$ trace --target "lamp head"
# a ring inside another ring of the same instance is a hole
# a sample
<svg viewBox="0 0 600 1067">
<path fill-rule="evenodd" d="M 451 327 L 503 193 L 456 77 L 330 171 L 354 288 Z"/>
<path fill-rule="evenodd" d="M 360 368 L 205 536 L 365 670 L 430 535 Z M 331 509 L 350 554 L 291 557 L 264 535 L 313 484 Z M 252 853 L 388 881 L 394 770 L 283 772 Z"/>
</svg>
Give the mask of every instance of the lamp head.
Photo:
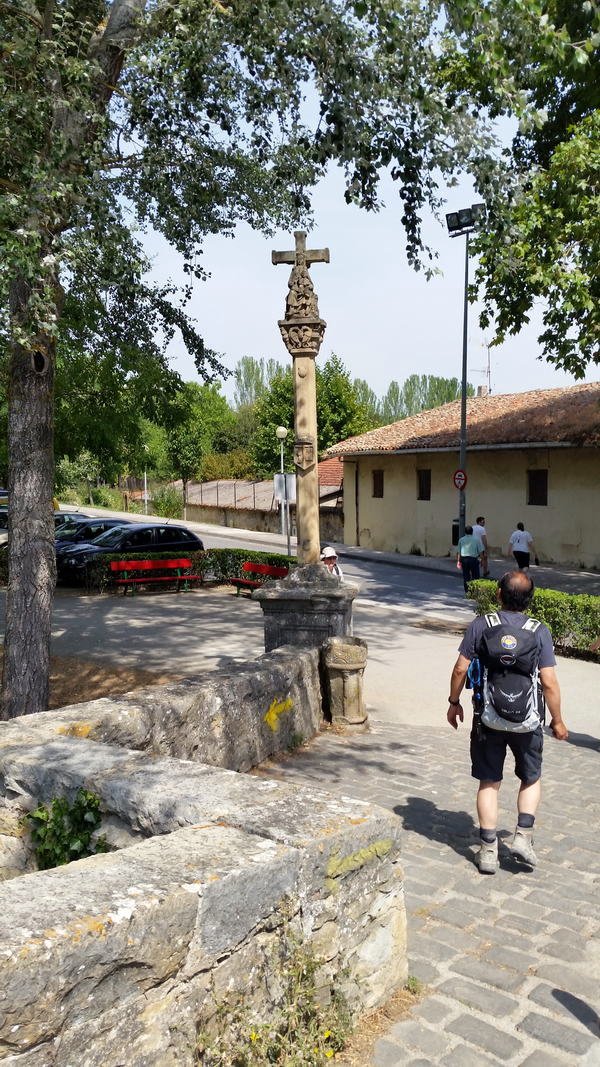
<svg viewBox="0 0 600 1067">
<path fill-rule="evenodd" d="M 280 442 L 283 442 L 286 438 L 289 432 L 287 428 L 282 426 L 277 427 L 275 432 L 277 437 Z"/>
<path fill-rule="evenodd" d="M 485 215 L 485 204 L 479 203 L 455 212 L 448 213 L 446 216 L 447 227 L 450 235 L 455 236 L 468 232 L 470 232 L 483 222 Z"/>
</svg>

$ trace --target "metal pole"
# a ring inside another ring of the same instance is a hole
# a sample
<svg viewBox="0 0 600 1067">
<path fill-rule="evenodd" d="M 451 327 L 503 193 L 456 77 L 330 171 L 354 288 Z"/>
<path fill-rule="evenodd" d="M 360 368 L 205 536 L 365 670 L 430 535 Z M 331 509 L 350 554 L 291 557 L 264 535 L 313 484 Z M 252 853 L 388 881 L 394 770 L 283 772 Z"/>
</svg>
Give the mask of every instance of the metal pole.
<svg viewBox="0 0 600 1067">
<path fill-rule="evenodd" d="M 285 506 L 285 499 L 287 495 L 285 484 L 284 486 L 284 499 L 279 501 L 281 535 L 284 536 L 286 531 Z M 285 482 L 284 469 L 284 443 L 282 439 L 280 442 L 280 472 Z"/>
<path fill-rule="evenodd" d="M 148 513 L 148 504 L 147 481 L 147 471 L 145 467 L 144 474 L 144 511 L 147 516 Z"/>
<path fill-rule="evenodd" d="M 290 515 L 289 500 L 287 488 L 287 475 L 284 475 L 284 497 L 285 529 L 287 540 L 287 554 L 289 558 L 291 554 L 290 537 Z"/>
<path fill-rule="evenodd" d="M 469 232 L 467 231 L 465 238 L 465 272 L 463 326 L 462 367 L 461 390 L 461 416 L 459 465 L 460 469 L 466 472 L 467 434 L 467 352 L 468 330 L 468 279 L 469 257 Z M 466 519 L 466 492 L 464 487 L 459 490 L 459 537 L 463 537 L 465 533 Z"/>
</svg>

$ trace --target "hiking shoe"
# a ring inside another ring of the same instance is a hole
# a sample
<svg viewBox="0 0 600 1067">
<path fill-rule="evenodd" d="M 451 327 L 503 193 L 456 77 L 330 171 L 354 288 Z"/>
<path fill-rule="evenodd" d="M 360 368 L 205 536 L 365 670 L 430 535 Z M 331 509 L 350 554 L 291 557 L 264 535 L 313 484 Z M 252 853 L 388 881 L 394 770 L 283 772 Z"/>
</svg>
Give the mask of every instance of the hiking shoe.
<svg viewBox="0 0 600 1067">
<path fill-rule="evenodd" d="M 533 837 L 532 832 L 517 827 L 511 847 L 512 855 L 518 860 L 527 864 L 532 867 L 537 866 L 537 857 L 533 848 Z"/>
<path fill-rule="evenodd" d="M 486 874 L 495 874 L 497 869 L 498 861 L 498 839 L 492 843 L 482 842 L 478 851 L 475 855 L 475 863 L 481 873 Z"/>
</svg>

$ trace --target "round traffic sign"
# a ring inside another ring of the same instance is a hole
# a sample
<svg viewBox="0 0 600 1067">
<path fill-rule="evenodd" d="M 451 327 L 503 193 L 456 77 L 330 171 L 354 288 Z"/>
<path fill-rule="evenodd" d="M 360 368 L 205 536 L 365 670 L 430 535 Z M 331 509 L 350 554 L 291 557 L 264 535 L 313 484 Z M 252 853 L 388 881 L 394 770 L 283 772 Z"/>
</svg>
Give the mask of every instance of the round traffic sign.
<svg viewBox="0 0 600 1067">
<path fill-rule="evenodd" d="M 454 472 L 453 476 L 453 480 L 455 487 L 459 490 L 464 489 L 467 483 L 467 475 L 465 471 L 461 469 L 459 469 Z"/>
</svg>

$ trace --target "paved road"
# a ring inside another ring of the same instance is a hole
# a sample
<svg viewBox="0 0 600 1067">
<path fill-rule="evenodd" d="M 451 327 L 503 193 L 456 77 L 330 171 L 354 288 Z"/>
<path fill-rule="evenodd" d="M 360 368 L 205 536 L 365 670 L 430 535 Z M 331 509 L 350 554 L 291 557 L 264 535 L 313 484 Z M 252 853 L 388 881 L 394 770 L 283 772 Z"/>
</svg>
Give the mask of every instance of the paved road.
<svg viewBox="0 0 600 1067">
<path fill-rule="evenodd" d="M 371 649 L 365 689 L 372 712 L 370 732 L 346 738 L 327 734 L 268 772 L 298 782 L 308 782 L 377 802 L 396 812 L 403 822 L 411 973 L 427 984 L 427 994 L 410 1018 L 396 1024 L 378 1043 L 367 1067 L 465 1067 L 501 1064 L 552 1067 L 563 1064 L 600 1065 L 600 850 L 597 845 L 600 808 L 600 709 L 597 695 L 600 666 L 563 659 L 558 666 L 565 695 L 565 717 L 572 731 L 569 743 L 546 742 L 544 798 L 535 839 L 541 865 L 533 872 L 517 871 L 504 848 L 498 874 L 482 878 L 471 862 L 477 837 L 473 784 L 468 773 L 468 738 L 466 729 L 455 733 L 442 724 L 449 671 L 456 654 L 457 634 L 471 612 L 444 583 L 452 576 L 435 574 L 426 590 L 422 571 L 400 576 L 400 581 L 416 580 L 419 588 L 401 598 L 393 587 L 373 593 L 386 580 L 376 567 L 388 565 L 366 561 L 373 583 L 355 609 L 355 632 L 366 638 Z M 180 596 L 155 594 L 133 598 L 59 596 L 54 607 L 53 651 L 194 674 L 261 653 L 261 615 L 254 601 L 201 591 Z M 504 843 L 514 827 L 514 777 L 508 774 L 502 793 L 501 839 Z"/>
<path fill-rule="evenodd" d="M 328 733 L 266 773 L 296 783 L 314 784 L 375 802 L 396 812 L 404 826 L 403 851 L 408 919 L 409 972 L 426 984 L 426 994 L 419 1006 L 378 1040 L 368 1067 L 484 1067 L 490 1063 L 542 1067 L 600 1064 L 600 851 L 597 844 L 600 807 L 600 731 L 567 744 L 546 741 L 544 798 L 535 838 L 540 864 L 534 871 L 518 870 L 505 846 L 514 826 L 515 779 L 508 775 L 501 794 L 501 868 L 494 877 L 481 876 L 471 861 L 477 840 L 473 784 L 468 771 L 468 732 L 452 733 L 450 728 L 373 722 L 369 733 L 345 739 Z"/>
</svg>

